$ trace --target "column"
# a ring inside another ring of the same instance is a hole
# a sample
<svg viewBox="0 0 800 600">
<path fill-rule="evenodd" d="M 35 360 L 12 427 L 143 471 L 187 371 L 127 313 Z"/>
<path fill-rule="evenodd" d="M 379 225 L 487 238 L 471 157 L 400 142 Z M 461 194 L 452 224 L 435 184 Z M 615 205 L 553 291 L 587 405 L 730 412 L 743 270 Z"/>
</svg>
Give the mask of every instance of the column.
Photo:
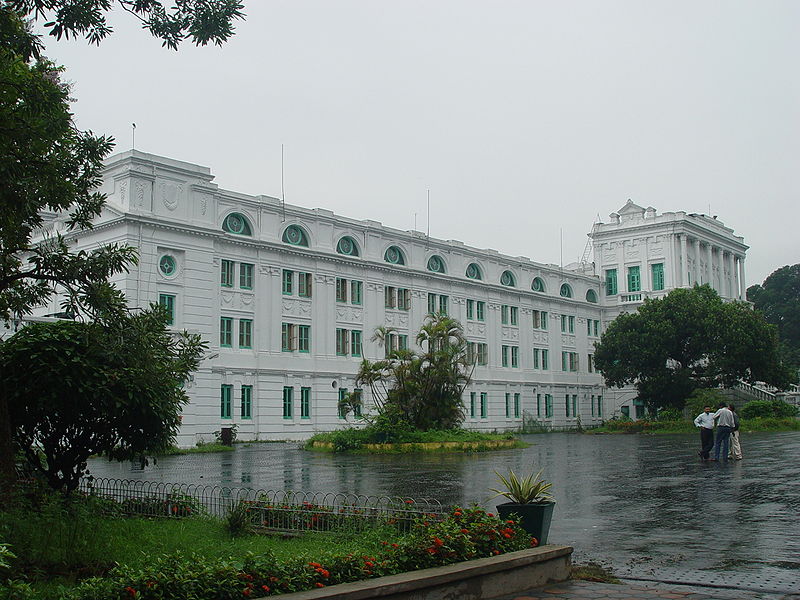
<svg viewBox="0 0 800 600">
<path fill-rule="evenodd" d="M 665 276 L 664 286 L 666 290 L 673 289 L 676 285 L 677 278 L 675 277 L 676 259 L 676 253 L 675 248 L 676 240 L 671 235 L 669 238 L 669 249 L 666 258 L 666 263 L 664 269 L 664 278 Z"/>
<path fill-rule="evenodd" d="M 693 242 L 694 257 L 693 262 L 693 285 L 699 284 L 700 276 L 700 239 L 695 238 Z"/>
<path fill-rule="evenodd" d="M 649 256 L 650 250 L 649 237 L 644 237 L 642 245 L 642 251 L 640 267 L 641 275 L 641 289 L 643 294 L 646 292 L 652 292 L 652 279 L 649 270 Z M 646 293 L 643 297 L 646 297 Z"/>
<path fill-rule="evenodd" d="M 678 267 L 680 271 L 680 275 L 679 279 L 681 287 L 687 287 L 688 264 L 687 239 L 685 234 L 680 234 L 680 241 L 681 245 L 680 252 L 680 259 L 678 262 Z"/>
<path fill-rule="evenodd" d="M 706 243 L 707 257 L 706 263 L 707 273 L 707 282 L 712 288 L 716 289 L 714 286 L 713 274 L 712 251 L 712 247 L 710 243 Z"/>
<path fill-rule="evenodd" d="M 726 279 L 728 286 L 728 293 L 727 297 L 732 299 L 735 297 L 734 286 L 735 277 L 734 274 L 734 258 L 733 253 L 729 252 L 728 255 L 728 275 Z"/>
<path fill-rule="evenodd" d="M 741 300 L 746 300 L 746 290 L 745 269 L 744 264 L 745 260 L 745 256 L 739 256 L 739 282 L 740 280 L 739 296 Z"/>
</svg>

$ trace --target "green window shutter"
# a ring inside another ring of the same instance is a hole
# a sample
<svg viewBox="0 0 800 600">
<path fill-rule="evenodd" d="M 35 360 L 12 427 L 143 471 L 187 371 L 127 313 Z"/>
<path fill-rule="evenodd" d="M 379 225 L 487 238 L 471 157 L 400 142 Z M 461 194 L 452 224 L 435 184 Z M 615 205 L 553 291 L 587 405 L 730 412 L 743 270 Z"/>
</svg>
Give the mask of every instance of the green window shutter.
<svg viewBox="0 0 800 600">
<path fill-rule="evenodd" d="M 617 280 L 617 269 L 610 269 L 606 271 L 606 295 L 615 295 L 618 293 Z"/>
<path fill-rule="evenodd" d="M 519 346 L 511 346 L 511 364 L 512 368 L 519 368 Z"/>
<path fill-rule="evenodd" d="M 235 262 L 223 259 L 221 262 L 221 275 L 220 280 L 221 286 L 226 287 L 233 287 L 233 282 Z"/>
<path fill-rule="evenodd" d="M 548 370 L 549 368 L 549 350 L 547 349 L 543 349 L 542 352 L 542 370 Z"/>
<path fill-rule="evenodd" d="M 336 302 L 347 303 L 347 279 L 337 278 L 336 281 Z"/>
<path fill-rule="evenodd" d="M 652 272 L 653 290 L 656 291 L 664 290 L 664 267 L 663 263 L 657 263 L 651 265 Z"/>
<path fill-rule="evenodd" d="M 310 326 L 306 325 L 299 325 L 298 328 L 298 351 L 306 353 L 310 352 Z"/>
<path fill-rule="evenodd" d="M 287 352 L 293 350 L 292 346 L 293 326 L 288 323 L 282 323 L 281 343 L 282 351 Z"/>
<path fill-rule="evenodd" d="M 310 419 L 311 387 L 301 387 L 301 415 L 300 415 L 302 419 Z"/>
<path fill-rule="evenodd" d="M 487 404 L 488 402 L 488 394 L 484 392 L 481 392 L 480 397 L 480 418 L 487 418 L 488 410 Z"/>
<path fill-rule="evenodd" d="M 294 273 L 293 271 L 284 269 L 282 272 L 282 293 L 285 295 L 291 295 L 293 292 L 293 277 Z"/>
<path fill-rule="evenodd" d="M 358 305 L 362 305 L 362 297 L 363 283 L 360 281 L 351 281 L 351 300 L 352 304 Z"/>
<path fill-rule="evenodd" d="M 221 418 L 226 419 L 231 419 L 231 405 L 232 387 L 231 385 L 223 384 L 221 387 L 221 410 L 220 414 Z"/>
<path fill-rule="evenodd" d="M 175 317 L 175 296 L 170 294 L 159 294 L 159 305 L 165 308 L 167 316 L 167 325 L 174 325 Z"/>
<path fill-rule="evenodd" d="M 428 313 L 433 315 L 436 311 L 436 294 L 430 293 L 428 293 Z"/>
<path fill-rule="evenodd" d="M 282 411 L 284 419 L 293 419 L 293 393 L 294 389 L 293 387 L 285 386 L 283 389 L 283 411 Z"/>
<path fill-rule="evenodd" d="M 505 394 L 505 417 L 508 418 L 510 417 L 510 410 L 511 394 L 507 392 Z"/>
<path fill-rule="evenodd" d="M 220 346 L 225 347 L 232 347 L 232 341 L 233 319 L 229 317 L 221 317 L 220 322 Z"/>
<path fill-rule="evenodd" d="M 509 358 L 508 355 L 508 346 L 502 344 L 501 349 L 501 361 L 502 367 L 508 367 Z"/>
<path fill-rule="evenodd" d="M 337 414 L 338 418 L 344 419 L 346 415 L 344 407 L 342 404 L 346 398 L 348 393 L 347 388 L 339 388 L 338 397 L 338 410 Z"/>
<path fill-rule="evenodd" d="M 252 348 L 252 319 L 239 319 L 239 347 L 242 348 L 248 349 Z"/>
<path fill-rule="evenodd" d="M 240 263 L 240 273 L 239 284 L 240 288 L 245 289 L 253 289 L 253 275 L 254 265 L 249 263 Z"/>
<path fill-rule="evenodd" d="M 248 419 L 252 418 L 252 386 L 246 385 L 241 385 L 241 405 L 240 409 L 242 419 Z"/>
<path fill-rule="evenodd" d="M 570 416 L 570 398 L 569 394 L 565 394 L 565 405 L 566 417 L 569 418 Z"/>
<path fill-rule="evenodd" d="M 351 333 L 351 352 L 352 356 L 357 357 L 362 357 L 362 332 L 354 330 Z"/>
<path fill-rule="evenodd" d="M 508 308 L 510 308 L 506 305 L 501 305 L 501 324 L 505 325 L 508 324 Z"/>
<path fill-rule="evenodd" d="M 474 314 L 474 300 L 470 299 L 466 299 L 466 318 L 469 320 L 473 320 Z"/>
<path fill-rule="evenodd" d="M 449 300 L 448 296 L 440 295 L 439 298 L 439 312 L 444 315 L 448 315 L 448 300 Z"/>
<path fill-rule="evenodd" d="M 520 393 L 515 393 L 514 396 L 514 417 L 516 418 L 520 418 Z"/>
<path fill-rule="evenodd" d="M 640 270 L 639 266 L 628 267 L 628 291 L 631 292 L 641 291 L 641 285 Z"/>
<path fill-rule="evenodd" d="M 537 415 L 537 416 L 541 416 L 541 394 L 537 393 L 536 397 Z"/>
<path fill-rule="evenodd" d="M 475 418 L 476 414 L 476 392 L 470 392 L 470 416 L 471 418 Z"/>
</svg>

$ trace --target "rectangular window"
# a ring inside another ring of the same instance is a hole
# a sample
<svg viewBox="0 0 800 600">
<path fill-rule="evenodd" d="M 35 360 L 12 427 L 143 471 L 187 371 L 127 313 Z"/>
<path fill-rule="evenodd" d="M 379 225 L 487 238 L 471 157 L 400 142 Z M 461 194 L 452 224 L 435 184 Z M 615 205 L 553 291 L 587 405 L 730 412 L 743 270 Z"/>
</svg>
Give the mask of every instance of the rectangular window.
<svg viewBox="0 0 800 600">
<path fill-rule="evenodd" d="M 348 394 L 348 390 L 345 388 L 339 388 L 338 397 L 338 409 L 337 416 L 341 419 L 345 418 L 346 414 L 346 410 L 344 404 Z"/>
<path fill-rule="evenodd" d="M 569 316 L 568 319 L 568 332 L 572 334 L 574 334 L 575 330 L 575 317 L 573 316 Z"/>
<path fill-rule="evenodd" d="M 578 417 L 578 415 L 577 395 L 572 395 L 572 413 L 574 417 Z"/>
<path fill-rule="evenodd" d="M 362 305 L 363 287 L 363 282 L 359 281 L 351 281 L 351 300 L 352 304 L 357 305 Z"/>
<path fill-rule="evenodd" d="M 306 353 L 310 352 L 310 325 L 300 325 L 297 327 L 298 331 L 298 342 L 297 347 L 299 352 L 303 352 Z"/>
<path fill-rule="evenodd" d="M 587 357 L 587 369 L 589 373 L 595 372 L 594 371 L 593 358 L 593 354 L 588 354 Z"/>
<path fill-rule="evenodd" d="M 397 350 L 408 350 L 408 334 L 399 334 L 397 337 Z"/>
<path fill-rule="evenodd" d="M 566 417 L 568 418 L 571 416 L 570 411 L 570 395 L 566 393 L 565 398 L 565 405 Z"/>
<path fill-rule="evenodd" d="M 591 319 L 587 319 L 587 336 L 591 336 L 592 334 L 592 321 Z"/>
<path fill-rule="evenodd" d="M 298 296 L 308 298 L 312 297 L 312 274 L 300 272 L 298 275 Z"/>
<path fill-rule="evenodd" d="M 541 311 L 540 313 L 540 317 L 541 329 L 546 330 L 548 329 L 548 315 L 547 311 Z"/>
<path fill-rule="evenodd" d="M 567 330 L 567 315 L 566 315 L 561 314 L 561 332 L 566 334 Z"/>
<path fill-rule="evenodd" d="M 283 419 L 293 419 L 293 393 L 294 389 L 293 387 L 285 386 L 283 389 L 283 407 L 282 409 Z"/>
<path fill-rule="evenodd" d="M 520 406 L 521 402 L 521 397 L 520 393 L 515 393 L 514 396 L 514 417 L 516 418 L 520 418 L 520 414 L 521 408 Z"/>
<path fill-rule="evenodd" d="M 232 261 L 223 259 L 221 262 L 221 272 L 220 283 L 222 287 L 233 287 L 234 273 L 235 263 Z"/>
<path fill-rule="evenodd" d="M 428 293 L 427 310 L 428 314 L 434 314 L 436 311 L 436 294 Z"/>
<path fill-rule="evenodd" d="M 476 301 L 476 317 L 478 321 L 485 321 L 485 302 L 481 301 Z"/>
<path fill-rule="evenodd" d="M 511 368 L 519 368 L 519 346 L 511 346 Z"/>
<path fill-rule="evenodd" d="M 541 394 L 537 392 L 536 399 L 537 413 L 537 417 L 541 417 Z"/>
<path fill-rule="evenodd" d="M 578 372 L 578 354 L 575 352 L 571 352 L 564 351 L 562 354 L 562 371 L 571 372 Z"/>
<path fill-rule="evenodd" d="M 385 286 L 385 308 L 396 308 L 396 288 L 389 286 Z"/>
<path fill-rule="evenodd" d="M 639 266 L 628 267 L 628 291 L 631 292 L 641 291 L 641 287 L 640 268 Z"/>
<path fill-rule="evenodd" d="M 568 360 L 568 356 L 569 352 L 563 351 L 562 352 L 562 371 L 568 371 L 568 364 L 569 364 Z"/>
<path fill-rule="evenodd" d="M 352 356 L 357 357 L 362 357 L 362 331 L 354 330 L 351 333 L 351 352 Z"/>
<path fill-rule="evenodd" d="M 448 315 L 448 303 L 449 299 L 448 296 L 440 295 L 439 298 L 439 312 L 443 315 Z"/>
<path fill-rule="evenodd" d="M 617 269 L 609 269 L 605 271 L 606 295 L 610 296 L 618 294 L 617 277 Z"/>
<path fill-rule="evenodd" d="M 311 387 L 301 387 L 300 403 L 300 417 L 303 419 L 310 419 Z"/>
<path fill-rule="evenodd" d="M 253 321 L 250 319 L 239 319 L 239 348 L 249 349 L 252 348 L 252 329 Z"/>
<path fill-rule="evenodd" d="M 167 319 L 167 325 L 174 325 L 175 319 L 175 295 L 167 294 L 159 294 L 159 305 L 164 307 L 166 313 Z"/>
<path fill-rule="evenodd" d="M 553 402 L 552 395 L 549 394 L 545 394 L 545 416 L 552 419 L 553 413 Z"/>
<path fill-rule="evenodd" d="M 505 325 L 508 324 L 508 315 L 509 309 L 508 305 L 501 305 L 501 324 Z"/>
<path fill-rule="evenodd" d="M 510 306 L 510 324 L 516 326 L 519 324 L 519 308 L 515 306 Z"/>
<path fill-rule="evenodd" d="M 663 263 L 657 263 L 651 265 L 652 277 L 652 290 L 657 291 L 664 290 L 664 267 Z"/>
<path fill-rule="evenodd" d="M 248 385 L 241 385 L 241 405 L 240 409 L 241 413 L 241 418 L 246 419 L 252 418 L 252 386 Z"/>
<path fill-rule="evenodd" d="M 593 332 L 595 337 L 599 336 L 600 326 L 600 320 L 593 320 Z"/>
<path fill-rule="evenodd" d="M 397 293 L 397 308 L 403 310 L 410 310 L 410 290 L 408 289 L 398 288 Z"/>
<path fill-rule="evenodd" d="M 536 369 L 540 369 L 541 361 L 540 359 L 541 351 L 539 348 L 534 348 L 533 351 L 533 368 Z"/>
<path fill-rule="evenodd" d="M 510 401 L 511 403 L 511 394 L 507 392 L 505 394 L 505 417 L 509 419 L 511 412 Z"/>
<path fill-rule="evenodd" d="M 547 349 L 542 349 L 542 370 L 548 370 L 549 368 L 549 350 Z"/>
<path fill-rule="evenodd" d="M 476 396 L 477 396 L 476 392 L 470 392 L 470 416 L 471 418 L 475 418 L 476 414 Z"/>
<path fill-rule="evenodd" d="M 590 402 L 591 408 L 590 406 L 591 416 L 594 417 L 595 415 L 595 395 L 591 395 Z"/>
<path fill-rule="evenodd" d="M 336 331 L 336 355 L 344 356 L 348 354 L 349 344 L 349 332 L 347 329 L 337 328 Z"/>
<path fill-rule="evenodd" d="M 480 365 L 484 365 L 484 366 L 488 364 L 488 345 L 485 343 L 477 343 L 477 364 Z"/>
<path fill-rule="evenodd" d="M 295 327 L 293 324 L 286 323 L 282 323 L 282 334 L 281 343 L 282 351 L 287 352 L 293 351 L 295 347 L 294 341 Z"/>
<path fill-rule="evenodd" d="M 597 396 L 597 416 L 602 418 L 603 414 L 603 410 L 602 401 L 603 399 L 601 395 Z"/>
<path fill-rule="evenodd" d="M 488 394 L 485 392 L 480 392 L 480 418 L 487 418 L 488 412 L 488 406 L 487 408 L 488 400 Z"/>
<path fill-rule="evenodd" d="M 354 417 L 361 417 L 363 413 L 363 389 L 355 388 L 351 395 L 351 400 L 353 411 Z"/>
<path fill-rule="evenodd" d="M 253 279 L 254 265 L 249 263 L 240 263 L 240 269 L 239 286 L 243 289 L 253 289 Z"/>
<path fill-rule="evenodd" d="M 476 353 L 475 348 L 476 344 L 473 342 L 467 342 L 466 351 L 466 359 L 467 363 L 471 365 L 475 363 L 476 357 Z"/>
<path fill-rule="evenodd" d="M 338 278 L 336 280 L 336 302 L 346 303 L 348 298 L 348 282 L 346 279 Z"/>
<path fill-rule="evenodd" d="M 220 347 L 232 347 L 233 323 L 233 319 L 229 317 L 220 317 Z"/>
<path fill-rule="evenodd" d="M 221 387 L 221 418 L 226 419 L 231 419 L 231 407 L 232 385 L 223 384 Z"/>
<path fill-rule="evenodd" d="M 505 345 L 501 345 L 501 363 L 502 367 L 509 367 L 509 346 Z"/>
<path fill-rule="evenodd" d="M 474 316 L 474 300 L 470 299 L 466 299 L 466 316 L 467 320 L 473 320 Z"/>
<path fill-rule="evenodd" d="M 293 292 L 293 277 L 294 273 L 293 271 L 284 269 L 282 272 L 282 293 L 285 295 L 291 295 Z"/>
</svg>

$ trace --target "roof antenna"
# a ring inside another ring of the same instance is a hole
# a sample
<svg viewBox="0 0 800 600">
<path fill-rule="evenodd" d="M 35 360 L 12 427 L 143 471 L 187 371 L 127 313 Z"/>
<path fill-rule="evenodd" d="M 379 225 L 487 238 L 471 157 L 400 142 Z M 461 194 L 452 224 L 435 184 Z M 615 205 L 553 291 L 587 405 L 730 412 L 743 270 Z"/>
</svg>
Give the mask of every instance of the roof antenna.
<svg viewBox="0 0 800 600">
<path fill-rule="evenodd" d="M 282 215 L 282 222 L 286 222 L 285 196 L 284 181 L 284 145 L 282 142 L 281 147 L 281 193 Z"/>
<path fill-rule="evenodd" d="M 135 138 L 136 124 L 134 123 L 132 123 L 132 150 L 135 150 Z"/>
<path fill-rule="evenodd" d="M 431 190 L 427 189 L 427 236 L 429 242 L 430 234 L 430 191 Z"/>
</svg>

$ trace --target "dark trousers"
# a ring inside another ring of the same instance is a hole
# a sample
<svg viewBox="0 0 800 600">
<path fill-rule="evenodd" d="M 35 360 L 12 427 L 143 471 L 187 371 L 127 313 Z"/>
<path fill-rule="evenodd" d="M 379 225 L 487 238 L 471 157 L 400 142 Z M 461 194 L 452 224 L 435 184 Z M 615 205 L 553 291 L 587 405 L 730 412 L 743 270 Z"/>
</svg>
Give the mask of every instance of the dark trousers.
<svg viewBox="0 0 800 600">
<path fill-rule="evenodd" d="M 702 427 L 700 428 L 701 442 L 701 448 L 700 455 L 704 460 L 708 460 L 710 457 L 710 453 L 714 446 L 714 433 L 712 429 Z"/>
</svg>

